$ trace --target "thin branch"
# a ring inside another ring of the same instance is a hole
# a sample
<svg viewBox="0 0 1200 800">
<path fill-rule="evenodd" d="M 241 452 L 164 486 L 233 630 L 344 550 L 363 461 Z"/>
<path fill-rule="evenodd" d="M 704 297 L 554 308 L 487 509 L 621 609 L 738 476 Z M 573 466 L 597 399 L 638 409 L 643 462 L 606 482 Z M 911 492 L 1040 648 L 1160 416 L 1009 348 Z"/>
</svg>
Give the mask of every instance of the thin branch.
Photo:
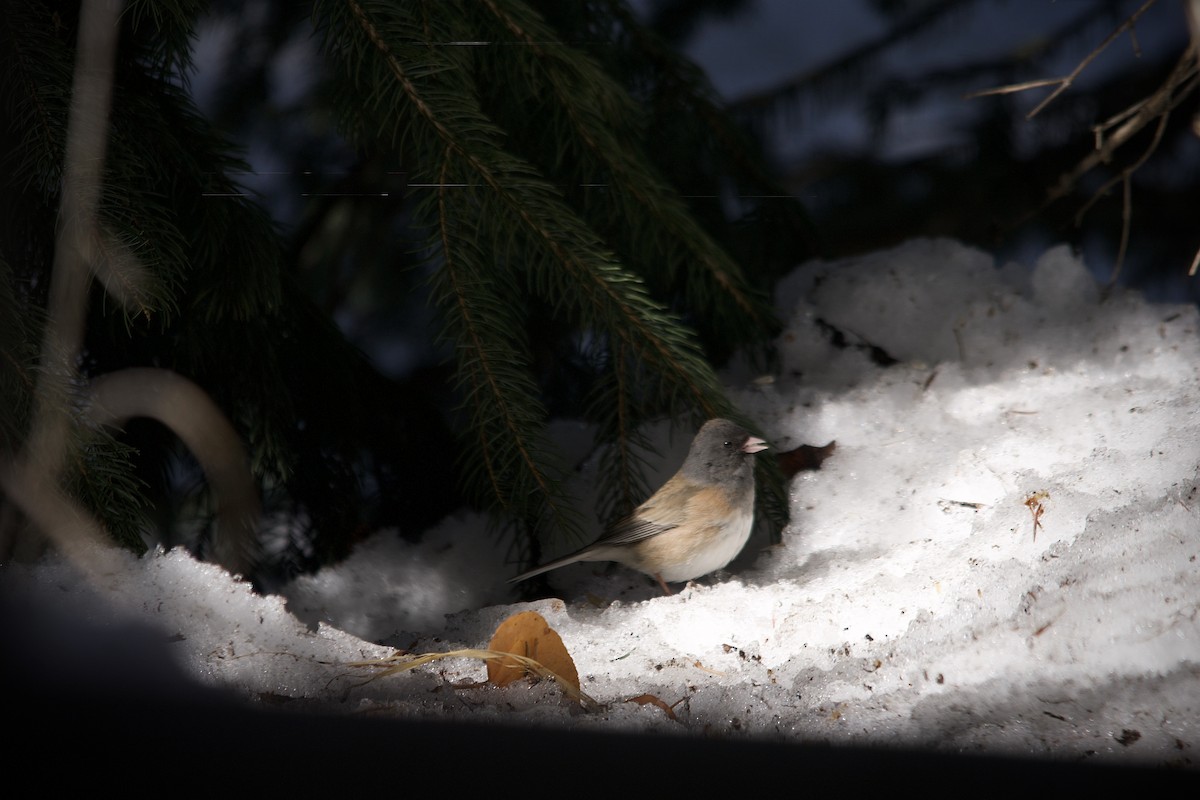
<svg viewBox="0 0 1200 800">
<path fill-rule="evenodd" d="M 1139 158 L 1133 163 L 1121 170 L 1120 174 L 1110 180 L 1097 190 L 1076 216 L 1076 226 L 1080 225 L 1082 219 L 1099 198 L 1105 195 L 1118 182 L 1123 184 L 1122 234 L 1118 254 L 1110 278 L 1110 286 L 1115 284 L 1122 267 L 1127 248 L 1132 216 L 1131 193 L 1131 179 L 1133 174 L 1144 165 L 1159 146 L 1171 114 L 1167 111 L 1159 115 L 1159 123 L 1150 144 Z"/>
<path fill-rule="evenodd" d="M 1122 227 L 1119 248 L 1109 282 L 1110 287 L 1115 284 L 1123 265 L 1129 242 L 1132 212 L 1132 175 L 1143 166 L 1160 145 L 1171 112 L 1200 85 L 1200 0 L 1189 0 L 1185 11 L 1192 33 L 1191 41 L 1164 84 L 1153 93 L 1093 127 L 1094 149 L 1071 170 L 1064 174 L 1048 192 L 1038 211 L 1070 193 L 1083 175 L 1100 165 L 1110 163 L 1116 151 L 1137 134 L 1152 120 L 1157 119 L 1158 124 L 1151 142 L 1141 156 L 1100 187 L 1082 207 L 1075 218 L 1077 225 L 1096 202 L 1118 183 L 1122 183 Z M 966 98 L 1008 94 L 1056 84 L 1056 89 L 1026 115 L 1031 119 L 1071 86 L 1084 69 L 1120 35 L 1128 29 L 1137 55 L 1141 53 L 1134 28 L 1139 17 L 1155 4 L 1156 0 L 1146 0 L 1141 7 L 1123 22 L 1068 75 L 1061 78 L 1030 81 L 971 93 Z M 1200 252 L 1196 253 L 1188 273 L 1193 276 L 1200 267 Z M 1200 114 L 1193 125 L 1200 136 Z"/>
<path fill-rule="evenodd" d="M 1123 172 L 1122 183 L 1123 187 L 1122 198 L 1122 227 L 1118 251 L 1110 277 L 1109 287 L 1114 286 L 1121 271 L 1127 250 L 1131 225 L 1132 211 L 1132 205 L 1131 196 L 1132 192 L 1131 177 L 1131 172 L 1127 170 Z M 1165 115 L 1163 119 L 1164 124 L 1167 118 Z"/>
<path fill-rule="evenodd" d="M 1198 82 L 1195 47 L 1189 47 L 1164 84 L 1150 96 L 1136 104 L 1137 111 L 1131 116 L 1123 112 L 1112 119 L 1130 117 L 1122 124 L 1091 153 L 1080 161 L 1073 169 L 1063 175 L 1050 191 L 1043 206 L 1067 195 L 1082 176 L 1099 165 L 1110 162 L 1115 152 L 1153 120 L 1168 114 L 1196 89 Z"/>
<path fill-rule="evenodd" d="M 649 165 L 634 164 L 635 157 L 626 149 L 615 150 L 603 146 L 597 139 L 594 131 L 577 104 L 560 70 L 553 68 L 545 57 L 537 39 L 492 0 L 481 0 L 491 13 L 504 24 L 513 35 L 526 43 L 539 58 L 539 63 L 546 65 L 547 76 L 560 104 L 564 108 L 578 135 L 590 151 L 622 181 L 621 186 L 648 214 L 670 229 L 687 246 L 721 290 L 733 297 L 739 308 L 763 327 L 770 324 L 763 317 L 764 307 L 756 303 L 744 290 L 735 264 L 723 255 L 718 245 L 692 220 L 682 202 L 665 192 L 657 178 L 644 187 L 634 177 L 634 173 L 650 169 Z"/>
<path fill-rule="evenodd" d="M 1161 140 L 1169 115 L 1165 113 L 1159 117 L 1159 123 L 1152 141 L 1143 154 L 1134 164 L 1125 168 L 1116 176 L 1110 179 L 1093 194 L 1076 215 L 1075 224 L 1079 227 L 1083 218 L 1097 201 L 1107 193 L 1114 185 L 1124 180 L 1145 163 L 1148 158 L 1157 148 Z"/>
<path fill-rule="evenodd" d="M 1091 62 L 1126 30 L 1132 30 L 1138 18 L 1158 1 L 1156 0 L 1147 0 L 1143 5 L 1119 26 L 1095 49 L 1086 57 L 1080 63 L 1069 75 L 1063 78 L 1060 86 L 1027 114 L 1027 119 L 1031 119 L 1073 84 L 1075 80 Z"/>
<path fill-rule="evenodd" d="M 1012 94 L 1025 91 L 1031 89 L 1060 84 L 1063 78 L 1049 78 L 1047 79 L 1039 79 L 970 92 L 964 95 L 962 99 L 976 99 L 982 97 Z"/>
<path fill-rule="evenodd" d="M 1088 54 L 1068 75 L 1054 79 L 1043 79 L 978 91 L 966 95 L 966 99 L 995 95 L 1009 94 L 1045 86 L 1056 85 L 1056 89 L 1045 98 L 1026 115 L 1026 119 L 1031 119 L 1051 103 L 1071 86 L 1088 65 L 1094 60 L 1114 41 L 1126 30 L 1132 31 L 1138 18 L 1157 2 L 1157 0 L 1146 0 L 1141 7 L 1123 22 L 1099 45 Z M 1134 38 L 1135 50 L 1137 45 Z"/>
</svg>

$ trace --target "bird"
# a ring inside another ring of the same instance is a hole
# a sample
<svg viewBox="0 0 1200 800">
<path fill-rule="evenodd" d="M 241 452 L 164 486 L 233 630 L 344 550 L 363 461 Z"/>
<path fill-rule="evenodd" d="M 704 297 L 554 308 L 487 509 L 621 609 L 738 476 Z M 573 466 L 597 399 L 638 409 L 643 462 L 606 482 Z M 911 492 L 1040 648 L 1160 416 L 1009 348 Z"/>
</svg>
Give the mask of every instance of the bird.
<svg viewBox="0 0 1200 800">
<path fill-rule="evenodd" d="M 689 581 L 722 568 L 736 557 L 748 540 L 753 524 L 755 487 L 752 455 L 768 448 L 767 443 L 728 419 L 709 419 L 699 430 L 679 471 L 631 513 L 613 524 L 594 542 L 574 552 L 513 577 L 508 581 L 513 584 L 578 561 L 615 561 L 656 578 L 665 594 L 672 594 L 666 583 Z"/>
</svg>

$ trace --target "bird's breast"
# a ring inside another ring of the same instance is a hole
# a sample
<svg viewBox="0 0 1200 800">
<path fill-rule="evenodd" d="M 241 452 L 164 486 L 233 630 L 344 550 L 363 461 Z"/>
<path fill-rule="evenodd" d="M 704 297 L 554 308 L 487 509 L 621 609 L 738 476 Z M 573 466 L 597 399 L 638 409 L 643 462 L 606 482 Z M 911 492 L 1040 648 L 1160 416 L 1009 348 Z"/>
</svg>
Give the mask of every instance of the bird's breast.
<svg viewBox="0 0 1200 800">
<path fill-rule="evenodd" d="M 667 582 L 685 582 L 723 568 L 739 554 L 749 537 L 753 523 L 753 504 L 748 512 L 735 511 L 719 522 L 691 523 L 661 533 L 638 544 L 636 556 L 639 563 L 629 565 L 651 574 L 659 574 Z"/>
</svg>

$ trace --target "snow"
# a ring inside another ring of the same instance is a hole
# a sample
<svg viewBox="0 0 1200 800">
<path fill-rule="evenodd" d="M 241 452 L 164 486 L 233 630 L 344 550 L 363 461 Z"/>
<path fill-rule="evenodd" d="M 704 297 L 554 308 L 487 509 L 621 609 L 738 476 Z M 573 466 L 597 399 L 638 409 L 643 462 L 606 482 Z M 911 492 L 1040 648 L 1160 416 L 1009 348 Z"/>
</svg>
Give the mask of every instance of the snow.
<svg viewBox="0 0 1200 800">
<path fill-rule="evenodd" d="M 699 580 L 668 598 L 645 576 L 602 564 L 574 564 L 549 575 L 561 598 L 521 604 L 506 579 L 518 570 L 482 518 L 463 512 L 447 519 L 415 546 L 384 530 L 362 543 L 350 558 L 266 596 L 180 550 L 119 558 L 116 570 L 88 579 L 59 556 L 0 567 L 0 592 L 10 652 L 46 682 L 130 698 L 198 685 L 256 708 L 426 721 L 519 725 L 529 730 L 677 734 L 698 741 L 778 742 L 1030 758 L 1042 762 L 1195 768 L 1200 762 L 1200 509 L 1196 456 L 1200 453 L 1200 340 L 1196 307 L 1152 304 L 1130 291 L 1101 292 L 1082 263 L 1060 246 L 1030 265 L 995 265 L 989 255 L 949 240 L 916 240 L 884 253 L 800 266 L 779 288 L 781 370 L 763 381 L 730 370 L 730 396 L 761 425 L 774 450 L 837 440 L 837 450 L 819 471 L 799 473 L 789 486 L 791 522 L 778 546 L 754 537 L 731 571 Z M 551 682 L 490 687 L 479 660 L 455 657 L 383 677 L 364 663 L 403 650 L 420 653 L 484 647 L 502 619 L 526 609 L 538 611 L 561 635 L 598 710 L 584 713 Z M 692 434 L 663 424 L 652 433 L 662 449 L 657 482 L 675 470 Z M 590 442 L 581 424 L 561 421 L 554 428 L 569 458 L 585 459 Z M 63 654 L 89 664 L 85 677 L 63 666 Z M 649 693 L 673 709 L 628 701 Z M 580 473 L 580 487 L 591 485 L 594 456 Z M 872 345 L 897 361 L 880 367 Z"/>
</svg>

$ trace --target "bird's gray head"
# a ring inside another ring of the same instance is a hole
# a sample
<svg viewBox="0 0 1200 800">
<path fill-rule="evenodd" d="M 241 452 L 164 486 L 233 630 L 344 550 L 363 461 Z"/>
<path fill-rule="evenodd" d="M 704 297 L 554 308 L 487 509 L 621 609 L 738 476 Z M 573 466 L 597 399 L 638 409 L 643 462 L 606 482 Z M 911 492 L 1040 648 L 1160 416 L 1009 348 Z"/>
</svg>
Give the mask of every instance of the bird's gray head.
<svg viewBox="0 0 1200 800">
<path fill-rule="evenodd" d="M 752 479 L 752 470 L 749 456 L 768 447 L 763 440 L 753 436 L 737 424 L 725 419 L 711 419 L 703 425 L 693 441 L 682 469 L 691 478 L 702 480 L 721 480 Z"/>
</svg>

